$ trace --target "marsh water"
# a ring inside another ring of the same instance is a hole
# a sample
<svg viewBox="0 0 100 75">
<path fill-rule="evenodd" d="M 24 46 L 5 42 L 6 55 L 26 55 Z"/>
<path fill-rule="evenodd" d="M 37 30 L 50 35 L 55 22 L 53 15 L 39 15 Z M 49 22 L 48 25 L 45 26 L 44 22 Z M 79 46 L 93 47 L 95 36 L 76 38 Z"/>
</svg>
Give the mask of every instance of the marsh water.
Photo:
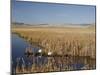
<svg viewBox="0 0 100 75">
<path fill-rule="evenodd" d="M 72 57 L 74 56 L 66 57 L 55 57 L 57 56 L 53 57 L 48 57 L 42 56 L 32 57 L 34 56 L 30 57 L 27 57 L 25 54 L 25 49 L 30 46 L 31 46 L 32 49 L 33 53 L 34 53 L 38 52 L 39 48 L 35 46 L 33 46 L 32 47 L 29 42 L 28 42 L 24 39 L 15 34 L 12 34 L 12 70 L 15 71 L 15 70 L 18 65 L 21 66 L 23 64 L 26 66 L 30 66 L 31 68 L 32 64 L 38 65 L 36 66 L 41 66 L 42 64 L 42 66 L 48 63 L 49 59 L 54 61 L 50 63 L 52 63 L 52 64 L 57 66 L 59 68 L 60 67 L 64 68 L 65 66 L 65 68 L 69 66 L 69 67 L 73 67 L 73 69 L 78 70 L 82 69 L 84 66 L 88 65 L 88 66 L 93 68 L 91 69 L 95 68 L 95 60 L 91 59 L 88 57 Z M 18 63 L 19 61 L 19 65 Z"/>
<path fill-rule="evenodd" d="M 34 47 L 30 45 L 27 41 L 22 38 L 21 39 L 18 35 L 14 34 L 12 36 L 12 62 L 13 66 L 11 67 L 16 68 L 17 63 L 17 59 L 20 59 L 19 63 L 20 62 L 19 64 L 21 65 L 24 61 L 26 65 L 29 64 L 31 65 L 33 62 L 33 58 L 30 58 L 25 55 L 25 51 L 27 47 L 31 46 L 32 50 L 34 53 L 38 52 L 39 48 L 38 47 Z M 36 58 L 34 59 L 38 61 L 39 59 L 40 58 Z M 43 56 L 42 60 L 46 59 L 44 57 Z M 41 63 L 40 60 L 39 63 Z M 34 61 L 34 63 L 35 63 L 35 62 Z"/>
</svg>

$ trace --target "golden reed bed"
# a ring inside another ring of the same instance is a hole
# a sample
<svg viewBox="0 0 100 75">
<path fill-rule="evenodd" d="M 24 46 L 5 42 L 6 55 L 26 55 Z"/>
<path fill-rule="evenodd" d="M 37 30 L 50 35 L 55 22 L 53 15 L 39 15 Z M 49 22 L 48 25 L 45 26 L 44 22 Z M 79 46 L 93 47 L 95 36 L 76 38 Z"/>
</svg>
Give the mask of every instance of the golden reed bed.
<svg viewBox="0 0 100 75">
<path fill-rule="evenodd" d="M 81 27 L 64 27 L 66 28 L 62 27 L 13 27 L 12 30 L 12 32 L 16 33 L 20 36 L 27 40 L 28 41 L 33 45 L 36 45 L 40 47 L 41 49 L 42 47 L 43 52 L 46 53 L 50 51 L 51 52 L 55 55 L 65 55 L 80 56 L 90 56 L 91 58 L 95 58 L 96 51 L 95 40 L 95 28 L 93 27 L 85 27 L 87 28 L 83 27 L 85 28 Z"/>
<path fill-rule="evenodd" d="M 31 73 L 44 72 L 61 71 L 81 70 L 90 69 L 95 69 L 96 67 L 96 51 L 95 28 L 93 27 L 85 27 L 87 28 L 80 27 L 76 28 L 78 27 L 13 27 L 12 29 L 12 33 L 14 33 L 18 35 L 20 37 L 24 39 L 32 45 L 35 46 L 40 47 L 38 48 L 42 49 L 42 56 L 44 56 L 44 58 L 47 54 L 48 56 L 48 52 L 51 52 L 53 57 L 46 57 L 48 61 L 46 64 L 39 66 L 35 64 L 37 63 L 33 63 L 31 67 L 26 67 L 22 65 L 22 67 L 17 66 L 15 72 L 18 73 Z M 83 64 L 85 65 L 81 68 L 77 69 L 77 67 L 70 66 L 73 64 Z M 37 57 L 33 55 L 28 59 L 33 58 L 37 58 Z M 56 66 L 58 65 L 63 65 L 61 66 Z"/>
</svg>

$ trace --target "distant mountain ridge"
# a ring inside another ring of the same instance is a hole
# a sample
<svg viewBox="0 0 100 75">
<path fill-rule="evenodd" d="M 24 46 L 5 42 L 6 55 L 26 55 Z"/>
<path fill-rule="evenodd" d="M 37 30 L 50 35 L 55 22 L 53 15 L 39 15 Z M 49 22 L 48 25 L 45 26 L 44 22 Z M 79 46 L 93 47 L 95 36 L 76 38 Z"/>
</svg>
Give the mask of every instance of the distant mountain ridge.
<svg viewBox="0 0 100 75">
<path fill-rule="evenodd" d="M 70 23 L 62 24 L 45 24 L 47 23 L 43 24 L 28 24 L 16 22 L 12 23 L 12 25 L 17 26 L 29 26 L 42 27 L 86 27 L 95 26 L 95 23 L 89 24 L 68 24 Z"/>
</svg>

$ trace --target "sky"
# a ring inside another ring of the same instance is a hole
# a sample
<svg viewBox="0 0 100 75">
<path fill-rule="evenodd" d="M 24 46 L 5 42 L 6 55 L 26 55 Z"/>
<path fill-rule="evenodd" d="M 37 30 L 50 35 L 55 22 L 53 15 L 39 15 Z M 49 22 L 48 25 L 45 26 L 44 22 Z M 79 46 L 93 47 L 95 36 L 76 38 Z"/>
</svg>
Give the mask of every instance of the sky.
<svg viewBox="0 0 100 75">
<path fill-rule="evenodd" d="M 12 1 L 12 22 L 17 22 L 29 24 L 69 24 L 67 23 L 74 24 L 88 24 L 95 23 L 95 6 L 83 5 L 79 5 L 63 4 L 51 3 L 47 3 L 31 2 L 16 1 Z"/>
</svg>

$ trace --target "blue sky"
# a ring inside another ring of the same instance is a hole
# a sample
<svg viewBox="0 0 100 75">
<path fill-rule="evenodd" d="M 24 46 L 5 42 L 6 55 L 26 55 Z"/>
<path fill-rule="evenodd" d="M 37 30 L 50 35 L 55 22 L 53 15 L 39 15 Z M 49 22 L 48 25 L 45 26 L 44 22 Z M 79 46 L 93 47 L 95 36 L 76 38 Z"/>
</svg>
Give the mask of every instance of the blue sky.
<svg viewBox="0 0 100 75">
<path fill-rule="evenodd" d="M 77 24 L 88 24 L 95 23 L 95 6 L 88 6 L 90 5 L 86 6 L 78 5 L 60 4 L 46 3 L 30 2 L 24 2 L 16 1 L 18 2 L 13 1 L 12 4 L 12 22 L 18 22 L 30 24 L 64 24 L 68 23 Z"/>
</svg>

